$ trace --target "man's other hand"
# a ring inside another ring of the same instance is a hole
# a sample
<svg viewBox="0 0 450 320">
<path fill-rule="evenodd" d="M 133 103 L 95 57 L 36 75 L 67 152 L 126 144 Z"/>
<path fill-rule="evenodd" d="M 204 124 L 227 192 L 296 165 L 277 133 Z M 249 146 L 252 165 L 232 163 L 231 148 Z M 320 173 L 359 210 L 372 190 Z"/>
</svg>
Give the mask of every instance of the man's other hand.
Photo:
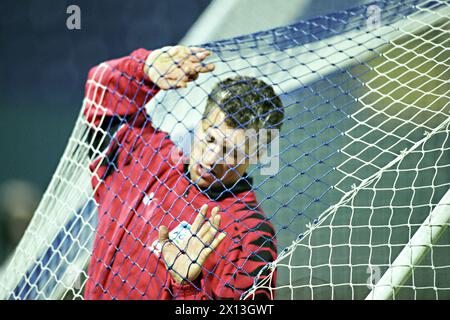
<svg viewBox="0 0 450 320">
<path fill-rule="evenodd" d="M 152 82 L 156 84 L 160 88 L 164 90 L 179 88 L 186 88 L 188 83 L 197 79 L 200 73 L 206 73 L 214 70 L 214 64 L 205 64 L 203 61 L 212 53 L 204 48 L 194 47 L 178 46 L 166 47 L 152 51 L 149 55 L 144 66 L 144 71 L 148 76 Z"/>
<path fill-rule="evenodd" d="M 177 244 L 169 240 L 169 233 L 166 226 L 159 227 L 159 241 L 162 247 L 162 254 L 164 261 L 176 283 L 184 284 L 195 280 L 201 273 L 203 264 L 207 258 L 225 237 L 225 233 L 221 232 L 217 235 L 220 225 L 219 207 L 212 208 L 210 219 L 205 218 L 207 215 L 208 205 L 204 204 L 201 209 L 190 229 L 189 236 L 185 237 Z"/>
</svg>

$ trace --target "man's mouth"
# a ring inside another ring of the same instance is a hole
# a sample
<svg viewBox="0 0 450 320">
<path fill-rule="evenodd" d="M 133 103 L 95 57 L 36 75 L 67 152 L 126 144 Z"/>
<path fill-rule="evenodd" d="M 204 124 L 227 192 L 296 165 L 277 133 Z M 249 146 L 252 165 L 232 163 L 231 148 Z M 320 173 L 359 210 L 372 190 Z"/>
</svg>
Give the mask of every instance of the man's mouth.
<svg viewBox="0 0 450 320">
<path fill-rule="evenodd" d="M 212 170 L 212 169 L 199 163 L 197 163 L 194 165 L 194 169 L 198 176 L 203 179 L 207 181 L 212 182 L 217 179 L 216 176 Z"/>
</svg>

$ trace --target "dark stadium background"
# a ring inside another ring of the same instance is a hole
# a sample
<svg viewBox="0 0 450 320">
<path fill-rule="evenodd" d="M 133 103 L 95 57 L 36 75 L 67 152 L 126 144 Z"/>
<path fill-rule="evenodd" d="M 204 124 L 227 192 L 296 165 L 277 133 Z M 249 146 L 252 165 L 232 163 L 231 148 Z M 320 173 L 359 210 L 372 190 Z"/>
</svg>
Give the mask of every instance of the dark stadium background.
<svg viewBox="0 0 450 320">
<path fill-rule="evenodd" d="M 89 68 L 99 62 L 126 54 L 139 47 L 157 47 L 177 43 L 208 4 L 210 0 L 196 0 L 187 2 L 182 0 L 160 1 L 123 1 L 119 0 L 75 1 L 58 1 L 46 0 L 36 1 L 24 0 L 22 1 L 1 1 L 0 6 L 0 95 L 1 123 L 0 130 L 2 153 L 0 171 L 0 181 L 13 178 L 27 179 L 39 186 L 43 191 L 47 185 L 63 151 L 82 102 L 84 82 Z M 68 30 L 66 26 L 66 7 L 71 4 L 78 4 L 81 9 L 81 30 Z"/>
</svg>

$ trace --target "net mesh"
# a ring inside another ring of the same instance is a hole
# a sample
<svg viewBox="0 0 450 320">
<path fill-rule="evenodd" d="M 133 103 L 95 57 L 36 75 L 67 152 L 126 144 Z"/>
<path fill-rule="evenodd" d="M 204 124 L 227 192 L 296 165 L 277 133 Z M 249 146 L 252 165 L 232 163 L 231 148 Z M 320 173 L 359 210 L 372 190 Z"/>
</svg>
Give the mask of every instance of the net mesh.
<svg viewBox="0 0 450 320">
<path fill-rule="evenodd" d="M 155 95 L 135 73 L 124 72 L 111 63 L 100 64 L 88 79 L 83 107 L 60 163 L 28 229 L 0 280 L 0 297 L 14 299 L 80 299 L 84 298 L 125 299 L 221 298 L 332 299 L 364 299 L 448 190 L 450 185 L 449 28 L 450 7 L 447 1 L 406 1 L 382 1 L 272 30 L 203 45 L 214 54 L 207 60 L 216 66 L 214 72 L 202 75 L 185 89 L 160 91 Z M 187 233 L 202 203 L 184 196 L 189 188 L 182 165 L 165 160 L 177 149 L 189 154 L 194 131 L 200 123 L 209 93 L 218 81 L 234 76 L 251 76 L 269 83 L 283 102 L 285 116 L 275 149 L 272 144 L 272 162 L 251 165 L 247 173 L 253 177 L 252 187 L 258 201 L 245 201 L 231 188 L 223 188 L 218 201 L 200 189 L 194 193 L 222 207 L 227 236 L 203 265 L 200 280 L 188 281 L 184 287 L 174 284 L 169 272 L 171 267 L 162 261 L 156 230 L 162 225 L 168 226 L 174 243 Z M 431 244 L 423 260 L 412 268 L 411 274 L 392 298 L 450 299 L 450 235 L 446 231 L 437 242 Z M 169 166 L 163 173 L 146 172 L 152 164 L 155 170 Z M 148 205 L 161 214 L 146 215 Z M 135 56 L 135 63 L 142 66 L 141 56 Z M 167 139 L 174 144 L 165 149 Z"/>
</svg>

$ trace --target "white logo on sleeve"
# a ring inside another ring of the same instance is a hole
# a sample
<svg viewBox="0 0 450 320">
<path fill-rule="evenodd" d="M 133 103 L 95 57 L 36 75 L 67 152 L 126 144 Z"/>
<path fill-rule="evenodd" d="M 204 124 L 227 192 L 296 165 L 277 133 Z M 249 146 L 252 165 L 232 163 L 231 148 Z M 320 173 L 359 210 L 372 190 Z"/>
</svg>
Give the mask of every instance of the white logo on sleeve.
<svg viewBox="0 0 450 320">
<path fill-rule="evenodd" d="M 169 238 L 175 245 L 179 246 L 184 239 L 191 235 L 191 225 L 185 221 L 182 221 L 178 226 L 171 231 L 169 233 Z M 156 239 L 149 248 L 152 252 L 159 256 L 161 252 L 162 247 L 158 239 Z"/>
<path fill-rule="evenodd" d="M 149 204 L 151 204 L 149 203 L 153 200 L 154 194 L 152 191 L 150 194 L 146 195 L 145 196 L 143 200 L 143 204 L 147 206 Z"/>
</svg>

